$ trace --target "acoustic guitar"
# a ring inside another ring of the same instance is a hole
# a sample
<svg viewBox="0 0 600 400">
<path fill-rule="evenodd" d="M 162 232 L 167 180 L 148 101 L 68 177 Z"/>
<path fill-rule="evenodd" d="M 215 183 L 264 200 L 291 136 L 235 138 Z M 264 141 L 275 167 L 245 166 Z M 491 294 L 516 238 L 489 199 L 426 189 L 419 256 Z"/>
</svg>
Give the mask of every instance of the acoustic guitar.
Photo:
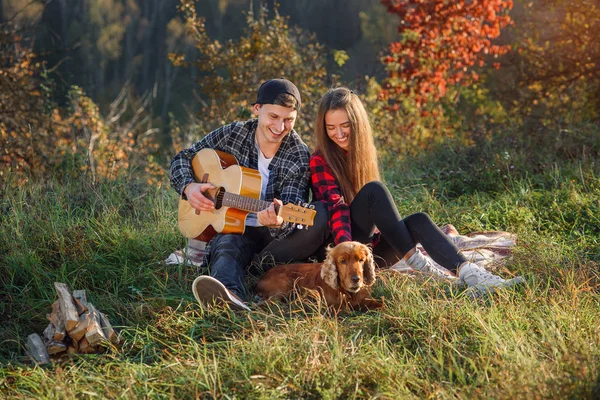
<svg viewBox="0 0 600 400">
<path fill-rule="evenodd" d="M 199 211 L 191 207 L 188 201 L 180 198 L 178 210 L 178 221 L 180 230 L 184 236 L 208 242 L 216 233 L 223 233 L 244 234 L 246 218 L 249 212 L 259 212 L 269 207 L 271 202 L 260 200 L 260 195 L 262 178 L 259 171 L 240 166 L 233 155 L 212 149 L 201 149 L 192 160 L 192 167 L 196 183 L 212 183 L 216 188 L 205 191 L 204 195 L 212 200 L 215 205 L 215 212 Z M 278 207 L 277 212 L 285 221 L 307 227 L 313 225 L 316 211 L 307 205 L 295 205 L 291 203 Z"/>
</svg>

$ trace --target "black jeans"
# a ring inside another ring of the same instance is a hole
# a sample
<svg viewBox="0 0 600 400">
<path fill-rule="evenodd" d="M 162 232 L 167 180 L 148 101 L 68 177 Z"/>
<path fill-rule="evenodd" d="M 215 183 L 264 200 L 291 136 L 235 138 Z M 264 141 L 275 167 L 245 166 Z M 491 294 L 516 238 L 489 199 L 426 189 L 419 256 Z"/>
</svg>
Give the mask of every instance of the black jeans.
<svg viewBox="0 0 600 400">
<path fill-rule="evenodd" d="M 316 216 L 312 226 L 308 229 L 297 229 L 285 239 L 279 240 L 273 240 L 267 227 L 246 227 L 244 235 L 230 234 L 218 234 L 211 240 L 210 249 L 210 275 L 217 279 L 242 299 L 246 298 L 243 281 L 248 268 L 253 260 L 260 262 L 266 269 L 278 263 L 286 263 L 294 261 L 304 261 L 316 251 L 324 242 L 328 234 L 327 210 L 323 202 L 314 202 Z"/>
<path fill-rule="evenodd" d="M 350 205 L 351 215 L 352 236 L 354 240 L 364 243 L 370 243 L 376 226 L 381 233 L 381 240 L 374 250 L 375 259 L 380 267 L 393 265 L 419 243 L 436 262 L 446 268 L 456 273 L 458 266 L 467 260 L 456 247 L 431 219 L 426 213 L 419 212 L 402 219 L 398 212 L 390 192 L 384 184 L 376 180 L 363 186 L 357 194 Z"/>
</svg>

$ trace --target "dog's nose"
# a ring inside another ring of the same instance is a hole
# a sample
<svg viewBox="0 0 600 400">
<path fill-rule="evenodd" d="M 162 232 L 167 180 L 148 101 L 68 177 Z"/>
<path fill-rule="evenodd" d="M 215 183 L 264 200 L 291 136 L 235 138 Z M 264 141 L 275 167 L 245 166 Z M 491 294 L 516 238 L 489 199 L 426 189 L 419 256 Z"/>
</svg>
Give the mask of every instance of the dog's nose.
<svg viewBox="0 0 600 400">
<path fill-rule="evenodd" d="M 358 283 L 360 281 L 360 277 L 358 275 L 355 275 L 351 276 L 351 281 L 354 283 Z"/>
</svg>

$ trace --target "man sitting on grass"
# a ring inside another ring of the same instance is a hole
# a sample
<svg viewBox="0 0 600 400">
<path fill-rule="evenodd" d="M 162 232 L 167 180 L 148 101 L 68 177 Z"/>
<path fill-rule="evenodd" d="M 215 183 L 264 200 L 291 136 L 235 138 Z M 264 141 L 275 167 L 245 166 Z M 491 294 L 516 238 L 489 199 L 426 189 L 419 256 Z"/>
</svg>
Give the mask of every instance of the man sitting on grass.
<svg viewBox="0 0 600 400">
<path fill-rule="evenodd" d="M 260 260 L 271 257 L 275 262 L 280 263 L 306 259 L 321 246 L 327 233 L 327 212 L 322 203 L 316 203 L 317 214 L 312 229 L 296 229 L 296 224 L 284 223 L 282 216 L 277 215 L 275 205 L 280 207 L 285 203 L 296 203 L 308 201 L 309 179 L 309 149 L 293 129 L 301 103 L 300 92 L 293 83 L 285 79 L 272 79 L 263 83 L 258 90 L 258 96 L 252 108 L 256 118 L 243 122 L 234 122 L 216 129 L 189 148 L 183 150 L 174 157 L 170 167 L 172 187 L 199 212 L 211 212 L 215 210 L 214 204 L 204 193 L 214 187 L 211 183 L 195 183 L 191 162 L 195 155 L 203 148 L 218 150 L 234 155 L 241 166 L 258 170 L 262 177 L 261 199 L 272 202 L 268 209 L 247 215 L 245 234 L 217 234 L 209 243 L 206 249 L 205 264 L 210 268 L 210 276 L 199 276 L 192 285 L 194 295 L 201 304 L 227 303 L 235 308 L 249 310 L 244 303 L 245 293 L 243 282 L 247 267 L 255 256 Z"/>
</svg>

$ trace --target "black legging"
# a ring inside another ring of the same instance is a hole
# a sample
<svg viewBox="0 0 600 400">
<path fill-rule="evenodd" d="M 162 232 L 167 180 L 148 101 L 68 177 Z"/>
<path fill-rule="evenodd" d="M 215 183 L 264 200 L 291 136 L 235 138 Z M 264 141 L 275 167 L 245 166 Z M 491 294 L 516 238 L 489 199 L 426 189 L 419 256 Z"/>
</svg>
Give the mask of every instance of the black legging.
<svg viewBox="0 0 600 400">
<path fill-rule="evenodd" d="M 439 264 L 455 273 L 458 267 L 467 260 L 456 247 L 431 219 L 426 213 L 419 212 L 402 219 L 386 186 L 382 182 L 374 181 L 364 185 L 350 204 L 352 233 L 353 240 L 368 244 L 376 226 L 381 233 L 381 240 L 374 250 L 375 258 L 381 258 L 387 266 L 391 266 L 398 261 L 419 242 L 431 257 Z M 381 260 L 377 260 L 379 266 L 383 266 Z"/>
</svg>

